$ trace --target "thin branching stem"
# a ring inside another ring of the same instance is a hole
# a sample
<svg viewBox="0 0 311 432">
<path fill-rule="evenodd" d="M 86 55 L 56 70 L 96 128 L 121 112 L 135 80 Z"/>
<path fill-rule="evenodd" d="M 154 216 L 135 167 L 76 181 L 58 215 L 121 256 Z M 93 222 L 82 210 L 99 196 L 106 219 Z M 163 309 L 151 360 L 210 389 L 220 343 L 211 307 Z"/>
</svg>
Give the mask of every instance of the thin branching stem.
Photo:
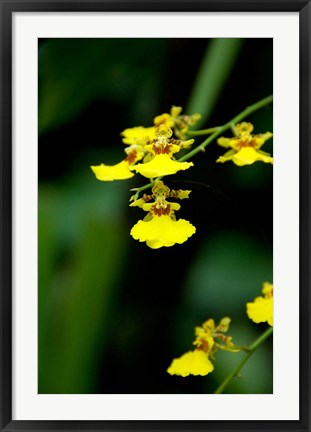
<svg viewBox="0 0 311 432">
<path fill-rule="evenodd" d="M 215 391 L 214 394 L 221 394 L 234 377 L 238 376 L 239 373 L 242 368 L 251 356 L 265 341 L 273 332 L 273 327 L 269 327 L 264 333 L 255 340 L 252 344 L 248 346 L 248 351 L 247 353 L 236 367 L 226 378 Z"/>
<path fill-rule="evenodd" d="M 205 148 L 219 136 L 224 132 L 229 129 L 234 125 L 244 119 L 251 114 L 256 111 L 271 103 L 273 99 L 273 95 L 271 95 L 249 106 L 237 115 L 222 126 L 216 128 L 212 128 L 216 130 L 199 145 L 178 160 L 179 162 L 183 162 L 189 160 L 198 153 L 205 150 Z M 158 180 L 164 176 L 162 176 L 151 182 L 139 188 L 135 188 L 131 189 L 131 190 L 136 192 L 135 197 L 138 197 L 141 192 L 149 188 Z"/>
<path fill-rule="evenodd" d="M 218 127 L 214 127 L 206 129 L 196 130 L 188 130 L 186 134 L 189 136 L 197 136 L 208 135 L 215 132 L 216 131 L 221 127 L 219 125 Z"/>
</svg>

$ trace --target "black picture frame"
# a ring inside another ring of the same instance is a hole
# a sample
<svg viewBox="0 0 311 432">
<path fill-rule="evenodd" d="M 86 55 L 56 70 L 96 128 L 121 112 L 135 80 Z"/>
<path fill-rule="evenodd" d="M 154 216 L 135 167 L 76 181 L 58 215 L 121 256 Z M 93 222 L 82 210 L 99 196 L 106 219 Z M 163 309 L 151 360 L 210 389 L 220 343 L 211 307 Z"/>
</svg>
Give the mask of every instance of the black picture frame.
<svg viewBox="0 0 311 432">
<path fill-rule="evenodd" d="M 260 431 L 285 430 L 310 431 L 310 292 L 310 268 L 309 264 L 310 236 L 310 201 L 309 197 L 310 171 L 310 78 L 311 74 L 310 37 L 311 9 L 310 1 L 296 0 L 211 0 L 194 1 L 186 0 L 153 1 L 101 0 L 87 1 L 83 0 L 69 1 L 33 0 L 0 0 L 1 56 L 1 84 L 0 99 L 1 121 L 0 125 L 1 137 L 1 266 L 1 379 L 0 383 L 1 431 L 53 431 L 81 430 L 92 431 L 102 430 L 110 431 L 144 430 L 148 431 L 181 430 L 187 431 L 194 430 L 222 431 L 239 430 Z M 17 12 L 76 12 L 92 11 L 137 12 L 198 12 L 202 11 L 219 12 L 299 12 L 300 62 L 300 215 L 300 369 L 300 420 L 294 421 L 147 421 L 12 421 L 12 201 L 12 13 Z"/>
</svg>

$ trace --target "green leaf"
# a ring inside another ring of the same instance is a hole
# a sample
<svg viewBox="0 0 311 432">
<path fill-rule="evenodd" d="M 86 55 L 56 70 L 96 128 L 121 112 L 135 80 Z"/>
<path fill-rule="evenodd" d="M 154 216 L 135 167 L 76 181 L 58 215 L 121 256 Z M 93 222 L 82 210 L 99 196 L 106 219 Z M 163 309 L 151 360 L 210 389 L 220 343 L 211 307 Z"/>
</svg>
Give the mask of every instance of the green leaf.
<svg viewBox="0 0 311 432">
<path fill-rule="evenodd" d="M 241 49 L 243 40 L 238 38 L 217 38 L 210 41 L 195 80 L 193 87 L 185 112 L 192 114 L 197 112 L 201 114 L 202 118 L 196 123 L 195 128 L 197 129 L 207 121 L 214 107 L 219 99 L 220 94 L 232 71 Z"/>
</svg>

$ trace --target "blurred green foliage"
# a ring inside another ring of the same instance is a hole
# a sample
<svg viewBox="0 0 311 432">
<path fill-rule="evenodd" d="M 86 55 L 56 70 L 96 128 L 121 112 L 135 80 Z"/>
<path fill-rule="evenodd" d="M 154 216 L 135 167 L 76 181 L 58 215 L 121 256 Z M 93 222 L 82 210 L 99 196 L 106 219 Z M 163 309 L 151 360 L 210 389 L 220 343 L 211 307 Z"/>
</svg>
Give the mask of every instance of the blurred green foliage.
<svg viewBox="0 0 311 432">
<path fill-rule="evenodd" d="M 163 39 L 120 39 L 118 45 L 114 39 L 72 39 L 54 39 L 46 41 L 39 49 L 39 77 L 40 83 L 39 106 L 39 133 L 43 133 L 68 121 L 85 109 L 92 101 L 103 98 L 109 101 L 117 102 L 123 105 L 127 104 L 132 100 L 139 101 L 134 104 L 139 115 L 143 118 L 152 113 L 148 112 L 148 98 L 158 100 L 160 91 L 159 85 L 162 74 L 161 65 L 165 51 L 165 43 Z"/>
<path fill-rule="evenodd" d="M 124 153 L 119 134 L 126 127 L 151 124 L 153 116 L 169 109 L 172 104 L 189 104 L 193 112 L 202 110 L 214 126 L 226 121 L 248 105 L 270 93 L 272 80 L 272 41 L 223 39 L 219 40 L 117 39 L 46 39 L 39 43 L 39 199 L 38 217 L 39 281 L 38 306 L 39 340 L 39 393 L 211 393 L 243 354 L 217 353 L 215 372 L 206 378 L 189 378 L 171 377 L 165 372 L 171 360 L 191 348 L 194 327 L 212 316 L 216 320 L 228 314 L 232 319 L 231 333 L 237 343 L 251 343 L 263 329 L 249 321 L 245 314 L 245 303 L 260 294 L 262 282 L 272 279 L 272 247 L 269 240 L 272 228 L 272 170 L 270 166 L 257 165 L 241 168 L 213 163 L 220 149 L 212 145 L 196 164 L 193 173 L 182 174 L 185 182 L 190 178 L 201 181 L 230 195 L 232 201 L 243 202 L 238 228 L 229 206 L 223 205 L 218 209 L 193 186 L 193 202 L 183 205 L 184 216 L 197 225 L 197 234 L 185 245 L 154 251 L 134 241 L 128 233 L 140 215 L 139 209 L 128 209 L 129 188 L 144 184 L 142 177 L 128 182 L 101 183 L 96 180 L 88 166 L 102 162 L 113 163 Z M 272 350 L 270 341 L 259 349 L 242 370 L 242 379 L 233 381 L 227 389 L 228 393 L 272 393 Z M 267 109 L 254 114 L 256 133 L 272 129 L 272 111 Z M 256 211 L 259 217 L 252 221 Z M 257 70 L 262 63 L 265 69 Z"/>
<path fill-rule="evenodd" d="M 38 305 L 39 317 L 39 393 L 89 393 L 96 387 L 98 368 L 98 348 L 104 346 L 110 327 L 109 323 L 115 307 L 115 303 L 118 296 L 120 276 L 119 272 L 125 257 L 129 238 L 122 212 L 127 199 L 122 190 L 117 189 L 112 183 L 103 188 L 101 184 L 94 184 L 90 176 L 73 178 L 70 182 L 52 186 L 45 184 L 39 186 L 39 224 L 38 228 L 39 242 L 39 301 Z"/>
<path fill-rule="evenodd" d="M 189 271 L 186 281 L 186 288 L 184 301 L 187 306 L 192 308 L 201 314 L 208 310 L 211 316 L 215 315 L 220 308 L 220 298 L 222 309 L 226 315 L 233 316 L 241 313 L 241 306 L 251 299 L 260 294 L 263 281 L 272 281 L 272 252 L 269 247 L 256 237 L 252 237 L 244 232 L 231 231 L 228 232 L 224 231 L 212 234 L 206 239 L 193 264 Z"/>
<path fill-rule="evenodd" d="M 194 87 L 186 107 L 186 112 L 189 113 L 199 112 L 202 116 L 195 126 L 196 129 L 205 124 L 218 100 L 222 93 L 223 88 L 228 79 L 240 52 L 244 39 L 234 38 L 229 39 L 223 38 L 218 39 L 212 39 L 209 45 L 197 75 Z"/>
</svg>

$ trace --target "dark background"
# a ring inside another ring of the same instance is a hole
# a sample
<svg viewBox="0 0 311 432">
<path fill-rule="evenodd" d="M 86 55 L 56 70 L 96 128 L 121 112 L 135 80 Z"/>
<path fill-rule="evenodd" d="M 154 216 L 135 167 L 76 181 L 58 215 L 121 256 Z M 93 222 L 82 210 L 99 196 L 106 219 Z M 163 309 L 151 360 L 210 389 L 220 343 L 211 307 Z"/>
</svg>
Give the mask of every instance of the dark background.
<svg viewBox="0 0 311 432">
<path fill-rule="evenodd" d="M 40 39 L 38 48 L 39 70 L 39 375 L 39 393 L 198 393 L 213 392 L 243 354 L 220 352 L 216 354 L 215 371 L 206 377 L 172 377 L 165 372 L 172 359 L 192 348 L 193 328 L 212 316 L 217 321 L 225 315 L 233 318 L 230 332 L 237 344 L 249 344 L 267 327 L 249 322 L 245 312 L 245 303 L 260 294 L 262 282 L 272 281 L 273 197 L 271 165 L 260 163 L 239 168 L 232 163 L 216 164 L 215 160 L 226 151 L 214 143 L 193 159 L 195 167 L 167 178 L 167 184 L 174 188 L 192 189 L 190 199 L 183 201 L 177 216 L 189 220 L 198 230 L 185 244 L 153 250 L 129 236 L 130 228 L 143 217 L 141 209 L 128 207 L 129 189 L 147 183 L 139 174 L 129 181 L 97 182 L 89 165 L 118 163 L 124 156 L 120 132 L 126 128 L 140 125 L 150 127 L 154 116 L 169 111 L 171 105 L 187 106 L 202 59 L 212 40 L 202 39 Z M 272 39 L 244 39 L 203 128 L 222 125 L 246 107 L 272 93 Z M 272 393 L 272 346 L 269 340 L 252 358 L 242 370 L 242 379 L 236 379 L 227 389 L 228 393 Z M 256 134 L 272 130 L 272 105 L 258 111 L 245 120 L 253 122 Z M 262 149 L 272 153 L 272 139 Z M 196 144 L 205 139 L 197 137 Z"/>
</svg>

